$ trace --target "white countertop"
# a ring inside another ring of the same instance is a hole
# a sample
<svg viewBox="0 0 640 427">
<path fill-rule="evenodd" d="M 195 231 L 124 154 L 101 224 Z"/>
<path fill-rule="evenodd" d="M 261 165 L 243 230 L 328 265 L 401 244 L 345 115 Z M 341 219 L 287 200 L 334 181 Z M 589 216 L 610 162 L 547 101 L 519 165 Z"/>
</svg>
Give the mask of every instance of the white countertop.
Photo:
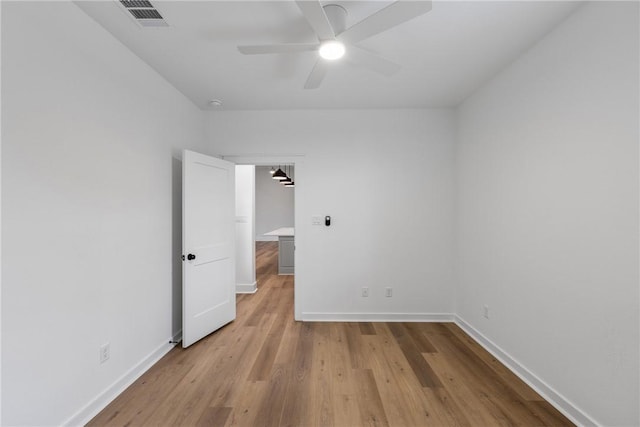
<svg viewBox="0 0 640 427">
<path fill-rule="evenodd" d="M 263 234 L 266 236 L 276 236 L 280 237 L 283 236 L 292 237 L 295 235 L 294 232 L 294 227 L 284 227 Z"/>
</svg>

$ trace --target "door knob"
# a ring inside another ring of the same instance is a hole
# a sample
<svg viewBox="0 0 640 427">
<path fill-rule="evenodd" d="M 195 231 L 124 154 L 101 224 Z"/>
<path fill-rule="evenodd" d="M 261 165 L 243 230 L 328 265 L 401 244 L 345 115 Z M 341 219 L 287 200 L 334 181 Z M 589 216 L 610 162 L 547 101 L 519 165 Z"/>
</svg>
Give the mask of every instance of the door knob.
<svg viewBox="0 0 640 427">
<path fill-rule="evenodd" d="M 192 260 L 196 259 L 196 255 L 192 254 L 188 254 L 187 256 L 187 260 Z"/>
</svg>

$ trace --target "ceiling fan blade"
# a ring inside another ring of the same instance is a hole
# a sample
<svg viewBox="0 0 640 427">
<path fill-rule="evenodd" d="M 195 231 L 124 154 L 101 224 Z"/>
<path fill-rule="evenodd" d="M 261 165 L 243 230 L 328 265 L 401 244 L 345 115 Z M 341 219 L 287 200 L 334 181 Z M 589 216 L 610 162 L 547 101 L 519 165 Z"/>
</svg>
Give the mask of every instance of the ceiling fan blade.
<svg viewBox="0 0 640 427">
<path fill-rule="evenodd" d="M 402 67 L 401 65 L 361 48 L 354 46 L 349 46 L 346 58 L 357 65 L 363 66 L 386 76 L 390 76 L 398 72 Z"/>
<path fill-rule="evenodd" d="M 307 51 L 313 51 L 319 48 L 319 44 L 292 44 L 255 45 L 238 46 L 238 50 L 245 55 L 264 54 L 291 53 Z"/>
<path fill-rule="evenodd" d="M 315 89 L 319 87 L 325 76 L 328 70 L 328 62 L 319 58 L 314 67 L 309 75 L 304 87 L 306 89 Z"/>
<path fill-rule="evenodd" d="M 372 36 L 378 34 L 427 12 L 432 9 L 432 2 L 429 0 L 398 0 L 368 17 L 339 34 L 337 38 L 344 43 L 353 44 Z"/>
<path fill-rule="evenodd" d="M 298 6 L 309 23 L 314 30 L 320 40 L 334 39 L 335 35 L 333 29 L 329 21 L 319 0 L 295 0 Z"/>
</svg>

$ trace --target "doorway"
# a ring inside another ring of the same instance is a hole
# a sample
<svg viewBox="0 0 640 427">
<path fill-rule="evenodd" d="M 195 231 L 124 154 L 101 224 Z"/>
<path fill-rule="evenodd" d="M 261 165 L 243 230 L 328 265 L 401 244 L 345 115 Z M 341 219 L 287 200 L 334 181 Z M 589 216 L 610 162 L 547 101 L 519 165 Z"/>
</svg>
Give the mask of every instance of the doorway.
<svg viewBox="0 0 640 427">
<path fill-rule="evenodd" d="M 290 276 L 286 281 L 292 284 L 294 292 L 294 318 L 300 321 L 300 301 L 302 289 L 298 268 L 304 255 L 300 243 L 305 237 L 296 226 L 299 215 L 301 173 L 303 169 L 303 156 L 236 156 L 226 155 L 224 159 L 236 164 L 236 171 L 243 170 L 243 166 L 254 166 L 248 174 L 249 168 L 244 170 L 245 177 L 237 180 L 237 199 L 236 233 L 245 241 L 237 243 L 237 255 L 238 268 L 244 268 L 243 278 L 239 283 L 238 293 L 258 293 L 261 285 L 260 280 L 268 280 L 268 273 L 273 274 L 274 270 L 280 276 Z M 293 181 L 293 186 L 284 186 L 272 177 L 279 169 Z M 248 184 L 253 177 L 253 190 Z M 247 272 L 254 275 L 247 279 Z M 261 212 L 267 209 L 271 212 Z"/>
<path fill-rule="evenodd" d="M 295 176 L 294 165 L 284 165 L 270 166 L 255 166 L 255 205 L 256 231 L 255 235 L 256 247 L 262 249 L 270 248 L 270 252 L 276 251 L 276 274 L 285 275 L 293 275 L 295 271 L 295 229 L 294 224 Z M 262 268 L 272 268 L 271 264 L 264 260 Z M 259 266 L 256 273 L 261 274 Z"/>
</svg>

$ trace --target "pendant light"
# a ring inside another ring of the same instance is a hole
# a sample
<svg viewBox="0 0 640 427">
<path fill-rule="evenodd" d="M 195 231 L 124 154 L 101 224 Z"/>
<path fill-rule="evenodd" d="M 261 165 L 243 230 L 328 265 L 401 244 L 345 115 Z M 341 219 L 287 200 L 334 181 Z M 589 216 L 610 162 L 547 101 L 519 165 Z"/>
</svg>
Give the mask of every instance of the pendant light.
<svg viewBox="0 0 640 427">
<path fill-rule="evenodd" d="M 270 172 L 269 170 L 270 175 L 274 175 L 275 171 L 275 169 L 272 165 Z"/>
<path fill-rule="evenodd" d="M 280 181 L 281 184 L 286 185 L 292 182 L 291 178 L 285 173 L 286 178 L 285 179 Z M 285 171 L 286 169 L 286 164 L 285 166 Z"/>
<path fill-rule="evenodd" d="M 287 177 L 286 175 L 279 166 L 277 170 L 274 173 L 272 177 L 275 181 L 276 180 L 280 181 L 286 179 Z"/>
<path fill-rule="evenodd" d="M 294 183 L 293 178 L 290 178 L 290 182 L 289 182 L 285 184 L 284 185 L 284 186 L 289 188 L 294 187 L 295 187 L 295 181 Z M 292 172 L 290 169 L 290 173 Z"/>
</svg>

